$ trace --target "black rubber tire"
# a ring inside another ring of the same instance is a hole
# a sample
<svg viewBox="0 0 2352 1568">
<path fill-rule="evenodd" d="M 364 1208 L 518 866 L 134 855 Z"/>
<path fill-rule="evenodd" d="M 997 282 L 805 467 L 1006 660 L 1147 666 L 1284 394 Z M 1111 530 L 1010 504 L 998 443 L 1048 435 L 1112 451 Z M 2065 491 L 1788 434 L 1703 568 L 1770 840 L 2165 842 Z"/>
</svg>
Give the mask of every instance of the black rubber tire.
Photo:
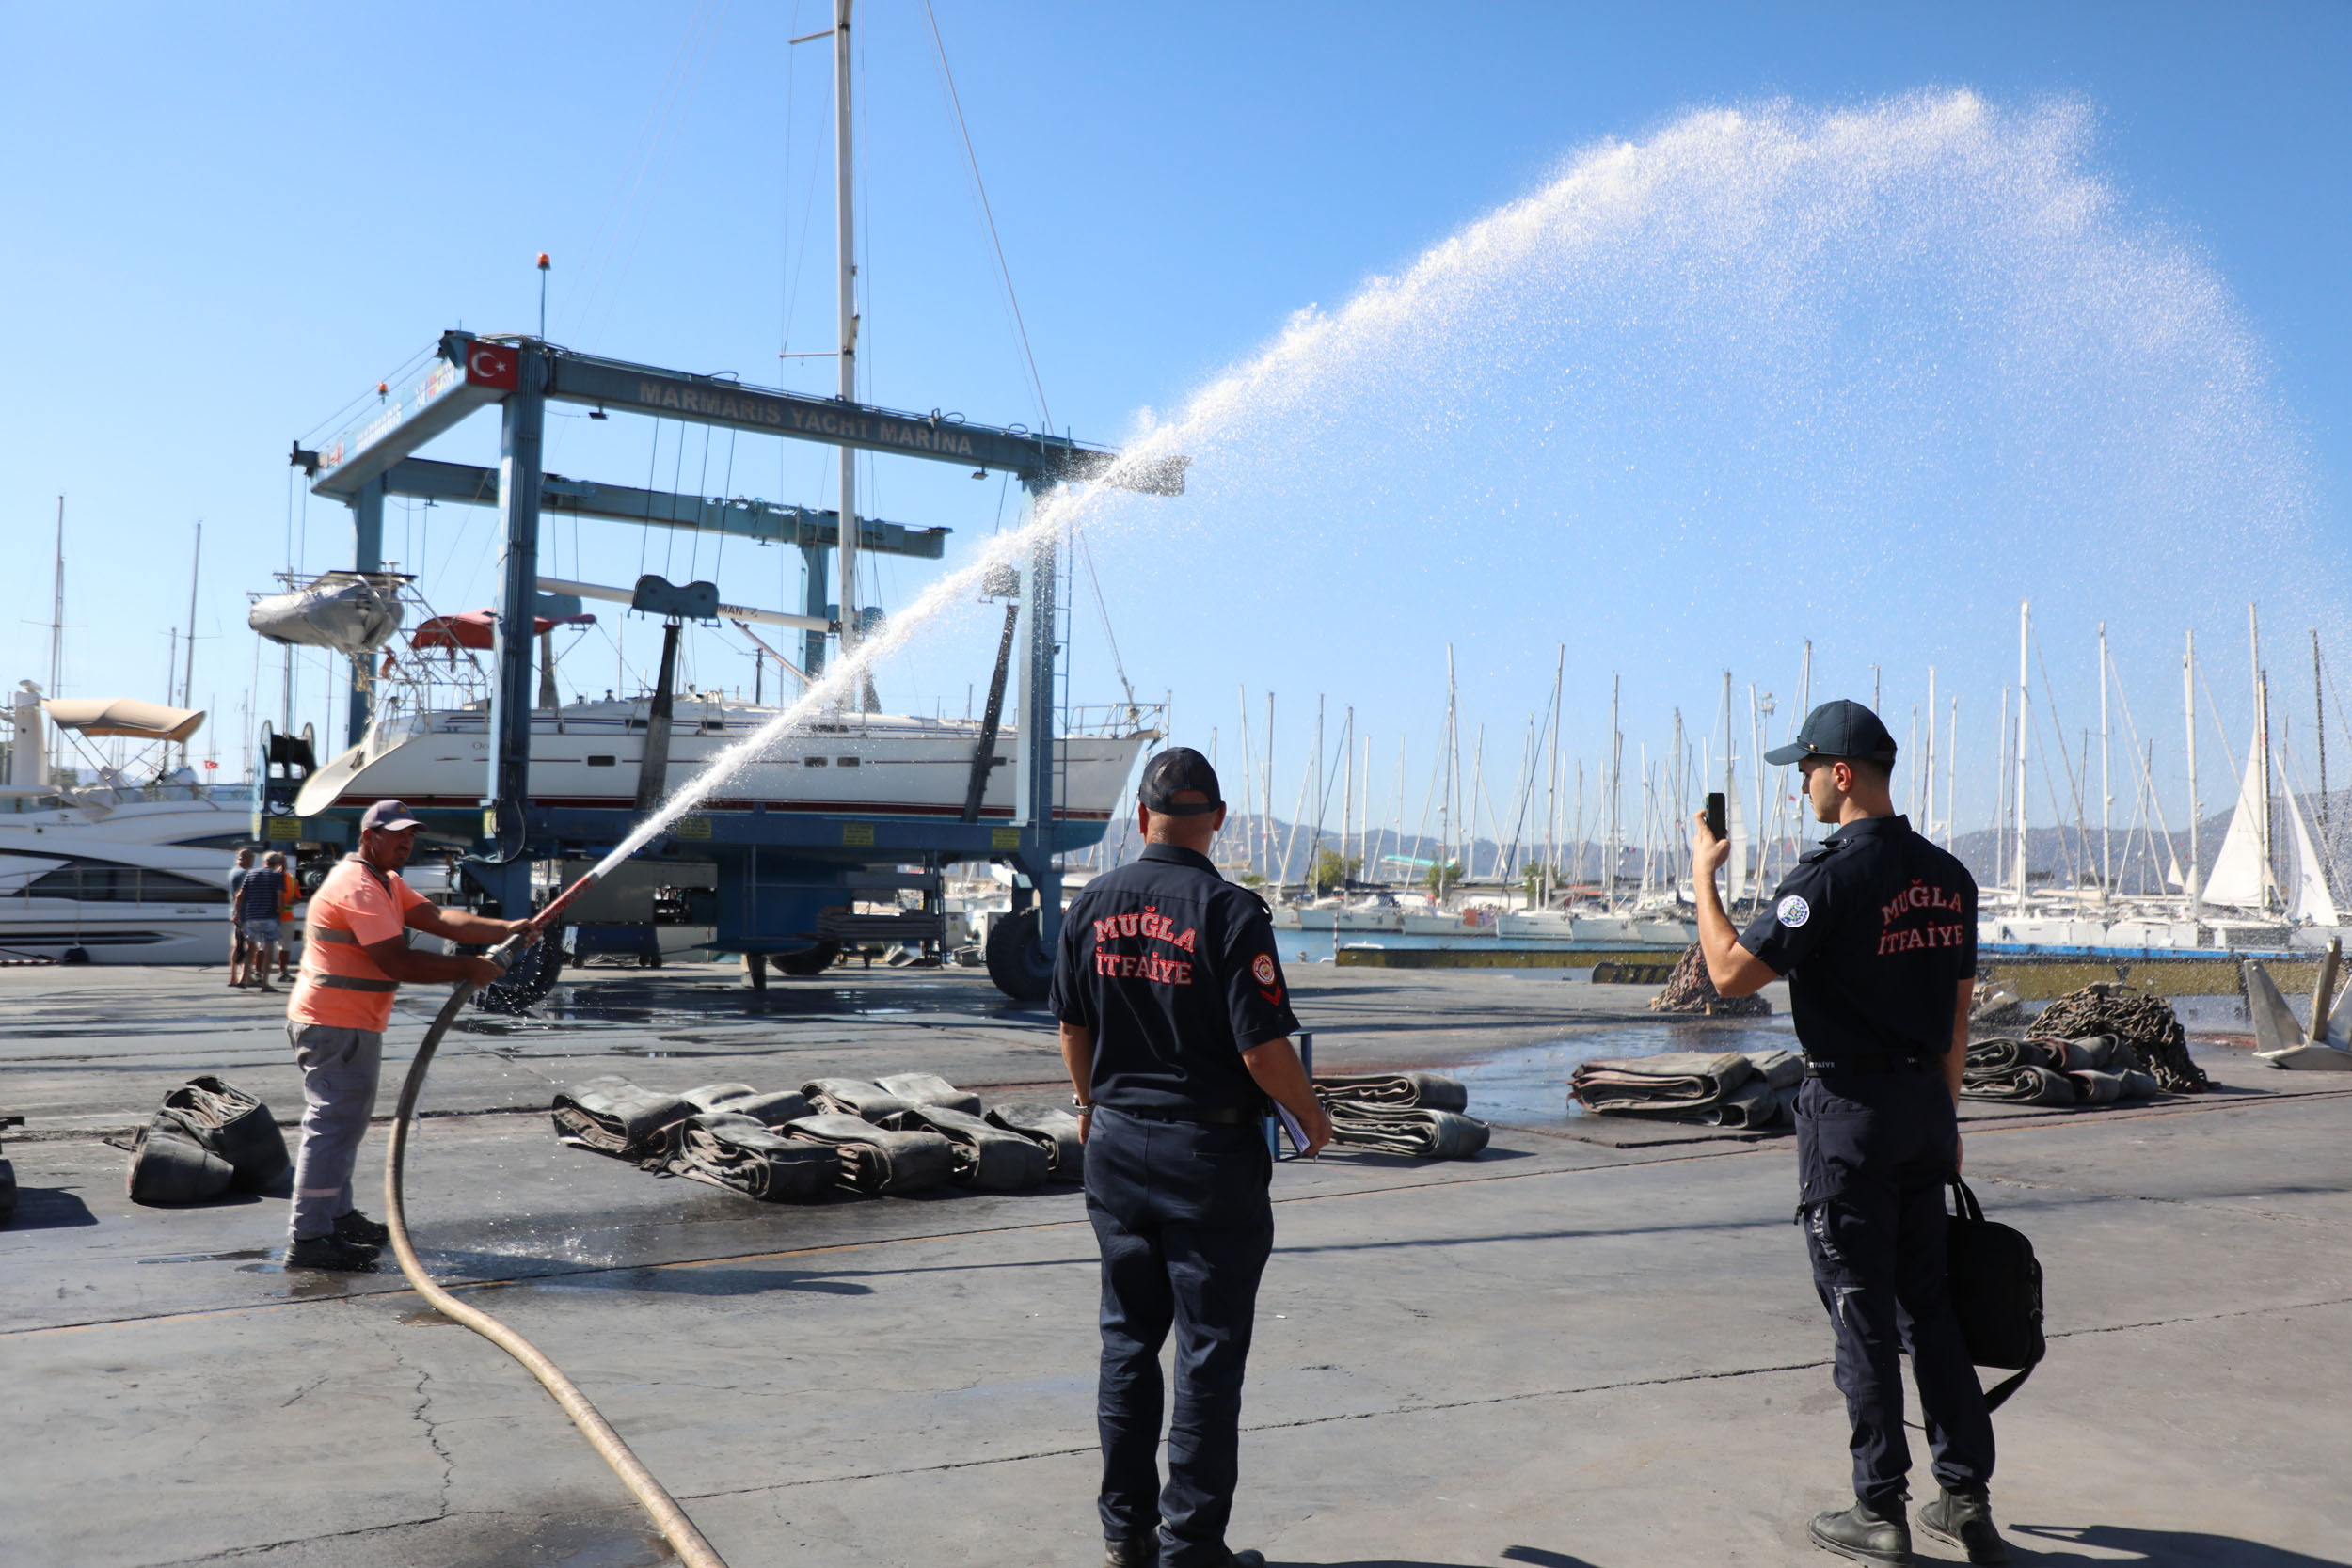
<svg viewBox="0 0 2352 1568">
<path fill-rule="evenodd" d="M 788 975 L 805 977 L 819 974 L 832 966 L 840 956 L 841 944 L 836 942 L 821 942 L 809 948 L 796 953 L 771 956 L 769 961 L 777 972 Z"/>
<path fill-rule="evenodd" d="M 474 991 L 473 1006 L 485 1011 L 505 1014 L 524 1014 L 553 989 L 564 967 L 568 928 L 561 927 L 544 934 L 540 941 L 526 950 L 515 967 L 500 979 Z"/>
<path fill-rule="evenodd" d="M 1011 1000 L 1029 1004 L 1045 1000 L 1050 991 L 1054 960 L 1041 941 L 1041 914 L 1035 905 L 999 920 L 989 937 L 985 950 L 986 966 L 992 981 Z"/>
</svg>

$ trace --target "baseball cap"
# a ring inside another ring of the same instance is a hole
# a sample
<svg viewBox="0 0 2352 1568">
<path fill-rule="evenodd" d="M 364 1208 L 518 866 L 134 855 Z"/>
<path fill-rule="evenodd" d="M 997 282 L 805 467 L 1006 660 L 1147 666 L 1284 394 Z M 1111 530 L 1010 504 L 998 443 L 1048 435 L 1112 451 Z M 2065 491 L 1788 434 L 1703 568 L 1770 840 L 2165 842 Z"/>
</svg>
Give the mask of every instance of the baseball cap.
<svg viewBox="0 0 2352 1568">
<path fill-rule="evenodd" d="M 360 832 L 397 832 L 422 826 L 420 822 L 408 815 L 408 808 L 400 800 L 388 799 L 378 800 L 365 810 L 360 822 Z"/>
<path fill-rule="evenodd" d="M 1214 811 L 1223 804 L 1218 780 L 1209 761 L 1194 749 L 1178 747 L 1165 750 L 1148 763 L 1137 791 L 1140 802 L 1155 814 L 1177 816 L 1200 816 Z M 1176 803 L 1174 797 L 1187 790 L 1206 794 L 1205 803 Z"/>
<path fill-rule="evenodd" d="M 1764 752 L 1764 761 L 1774 766 L 1798 762 L 1808 756 L 1869 760 L 1891 765 L 1897 757 L 1898 746 L 1877 715 L 1864 704 L 1841 698 L 1818 705 L 1808 714 L 1792 743 Z"/>
</svg>

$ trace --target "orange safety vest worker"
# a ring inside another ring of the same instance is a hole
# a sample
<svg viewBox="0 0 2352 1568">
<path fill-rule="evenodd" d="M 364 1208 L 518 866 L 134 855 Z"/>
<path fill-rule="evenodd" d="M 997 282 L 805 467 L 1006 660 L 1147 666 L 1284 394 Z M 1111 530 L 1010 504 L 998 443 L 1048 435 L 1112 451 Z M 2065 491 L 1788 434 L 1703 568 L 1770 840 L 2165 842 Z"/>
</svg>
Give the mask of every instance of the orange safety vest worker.
<svg viewBox="0 0 2352 1568">
<path fill-rule="evenodd" d="M 288 1003 L 288 1017 L 295 1022 L 382 1033 L 388 1026 L 398 982 L 388 975 L 365 950 L 367 944 L 405 936 L 407 911 L 430 901 L 407 886 L 398 874 L 381 871 L 356 855 L 346 856 L 331 870 L 309 902 L 300 975 Z"/>
</svg>

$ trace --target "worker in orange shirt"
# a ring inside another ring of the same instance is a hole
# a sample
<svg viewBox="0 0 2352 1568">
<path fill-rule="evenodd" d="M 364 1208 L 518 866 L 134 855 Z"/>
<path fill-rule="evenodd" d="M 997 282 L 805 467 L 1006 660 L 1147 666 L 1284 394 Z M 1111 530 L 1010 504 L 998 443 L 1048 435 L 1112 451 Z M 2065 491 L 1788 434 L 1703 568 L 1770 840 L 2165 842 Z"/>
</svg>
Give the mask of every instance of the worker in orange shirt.
<svg viewBox="0 0 2352 1568">
<path fill-rule="evenodd" d="M 492 944 L 525 930 L 527 922 L 492 919 L 439 908 L 408 887 L 397 874 L 412 856 L 419 824 L 399 800 L 385 800 L 369 806 L 361 820 L 359 850 L 338 863 L 310 899 L 300 976 L 288 1002 L 287 1030 L 304 1075 L 305 1107 L 294 1170 L 288 1268 L 371 1271 L 389 1231 L 356 1209 L 350 1179 L 376 1097 L 383 1037 L 400 981 L 494 981 L 503 972 L 489 958 L 436 955 L 409 949 L 410 927 L 463 944 Z"/>
</svg>

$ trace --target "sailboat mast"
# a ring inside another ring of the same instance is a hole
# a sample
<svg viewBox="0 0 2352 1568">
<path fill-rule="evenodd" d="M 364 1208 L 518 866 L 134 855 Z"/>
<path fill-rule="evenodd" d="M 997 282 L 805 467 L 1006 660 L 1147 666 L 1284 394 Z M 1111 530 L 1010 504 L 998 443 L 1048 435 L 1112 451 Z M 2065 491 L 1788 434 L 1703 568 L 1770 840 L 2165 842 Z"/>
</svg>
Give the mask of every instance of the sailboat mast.
<svg viewBox="0 0 2352 1568">
<path fill-rule="evenodd" d="M 1545 870 L 1542 887 L 1543 907 L 1549 908 L 1559 879 L 1560 737 L 1563 689 L 1565 672 L 1565 641 L 1558 646 L 1550 726 Z"/>
<path fill-rule="evenodd" d="M 2197 784 L 2194 629 L 2186 633 L 2183 668 L 2186 760 L 2189 793 L 2189 862 L 2185 876 L 2191 923 L 2202 919 L 2200 823 L 2201 809 Z"/>
<path fill-rule="evenodd" d="M 2325 714 L 2320 647 L 2315 626 L 2312 632 L 2316 752 L 2318 775 L 2318 820 L 2323 856 L 2332 856 L 2332 850 L 2328 844 L 2328 809 L 2325 748 Z"/>
<path fill-rule="evenodd" d="M 192 679 L 199 576 L 200 569 L 202 525 L 200 518 L 195 523 L 185 651 L 182 658 L 182 677 L 179 706 L 192 709 Z M 186 768 L 189 761 L 189 743 L 184 739 L 180 743 L 182 768 Z"/>
<path fill-rule="evenodd" d="M 858 323 L 855 294 L 851 78 L 851 0 L 834 0 L 834 96 L 835 100 L 838 372 L 838 394 L 845 404 L 856 401 L 855 356 Z M 855 508 L 855 449 L 846 444 L 839 448 L 838 526 L 838 602 L 840 648 L 846 656 L 858 642 L 857 582 L 858 528 Z M 1024 713 L 1020 716 L 1025 731 L 1046 718 Z"/>
<path fill-rule="evenodd" d="M 2013 795 L 2015 848 L 2016 907 L 2021 912 L 2026 909 L 2028 860 L 2026 846 L 2026 753 L 2029 735 L 2028 677 L 2029 601 L 2021 601 L 2017 726 L 2014 750 L 2015 775 Z"/>
<path fill-rule="evenodd" d="M 1348 828 L 1355 823 L 1355 707 L 1348 707 L 1348 718 L 1341 726 L 1341 733 L 1346 737 L 1341 745 L 1341 752 L 1345 758 L 1345 784 L 1339 793 L 1339 857 L 1343 867 L 1348 861 Z"/>
<path fill-rule="evenodd" d="M 1266 698 L 1266 716 L 1264 725 L 1263 786 L 1260 797 L 1261 810 L 1261 846 L 1263 875 L 1271 881 L 1279 882 L 1280 879 L 1273 860 L 1273 822 L 1271 811 L 1275 761 L 1275 693 L 1268 691 Z"/>
<path fill-rule="evenodd" d="M 2009 753 L 2012 734 L 2009 721 L 2009 689 L 2005 683 L 2000 689 L 2000 705 L 1996 732 L 1996 768 L 1995 809 L 1993 820 L 1994 838 L 1994 862 L 2005 876 L 2009 865 L 2008 826 L 2010 816 L 2008 793 L 2010 774 Z"/>
<path fill-rule="evenodd" d="M 1947 778 L 1946 800 L 1945 847 L 1949 851 L 1956 838 L 1957 793 L 1957 720 L 1959 701 L 1956 695 L 1950 700 L 1946 759 Z"/>
<path fill-rule="evenodd" d="M 2269 736 L 2266 708 L 2266 690 L 2262 670 L 2256 605 L 2249 603 L 2249 655 L 2256 732 L 2253 746 L 2259 768 L 2259 789 L 2256 800 L 2258 830 L 2264 884 L 2261 895 L 2262 907 L 2267 909 L 2272 863 Z"/>
<path fill-rule="evenodd" d="M 1936 668 L 1932 665 L 1928 668 L 1927 699 L 1926 748 L 1921 759 L 1922 799 L 1921 832 L 1933 842 L 1936 805 L 1934 771 L 1936 759 L 1935 731 L 1938 709 L 1936 688 Z"/>
<path fill-rule="evenodd" d="M 2108 709 L 2109 658 L 2106 626 L 2101 622 L 2098 636 L 2101 687 L 2100 699 L 2100 730 L 2102 748 L 2102 888 L 2104 895 L 2111 896 L 2113 893 L 2110 816 L 2113 798 L 2110 774 L 2110 736 Z"/>
<path fill-rule="evenodd" d="M 1620 818 L 1622 736 L 1620 719 L 1621 675 L 1613 673 L 1611 769 L 1608 789 L 1609 826 L 1603 868 L 1606 911 L 1613 913 L 1615 886 L 1621 855 Z"/>
</svg>

